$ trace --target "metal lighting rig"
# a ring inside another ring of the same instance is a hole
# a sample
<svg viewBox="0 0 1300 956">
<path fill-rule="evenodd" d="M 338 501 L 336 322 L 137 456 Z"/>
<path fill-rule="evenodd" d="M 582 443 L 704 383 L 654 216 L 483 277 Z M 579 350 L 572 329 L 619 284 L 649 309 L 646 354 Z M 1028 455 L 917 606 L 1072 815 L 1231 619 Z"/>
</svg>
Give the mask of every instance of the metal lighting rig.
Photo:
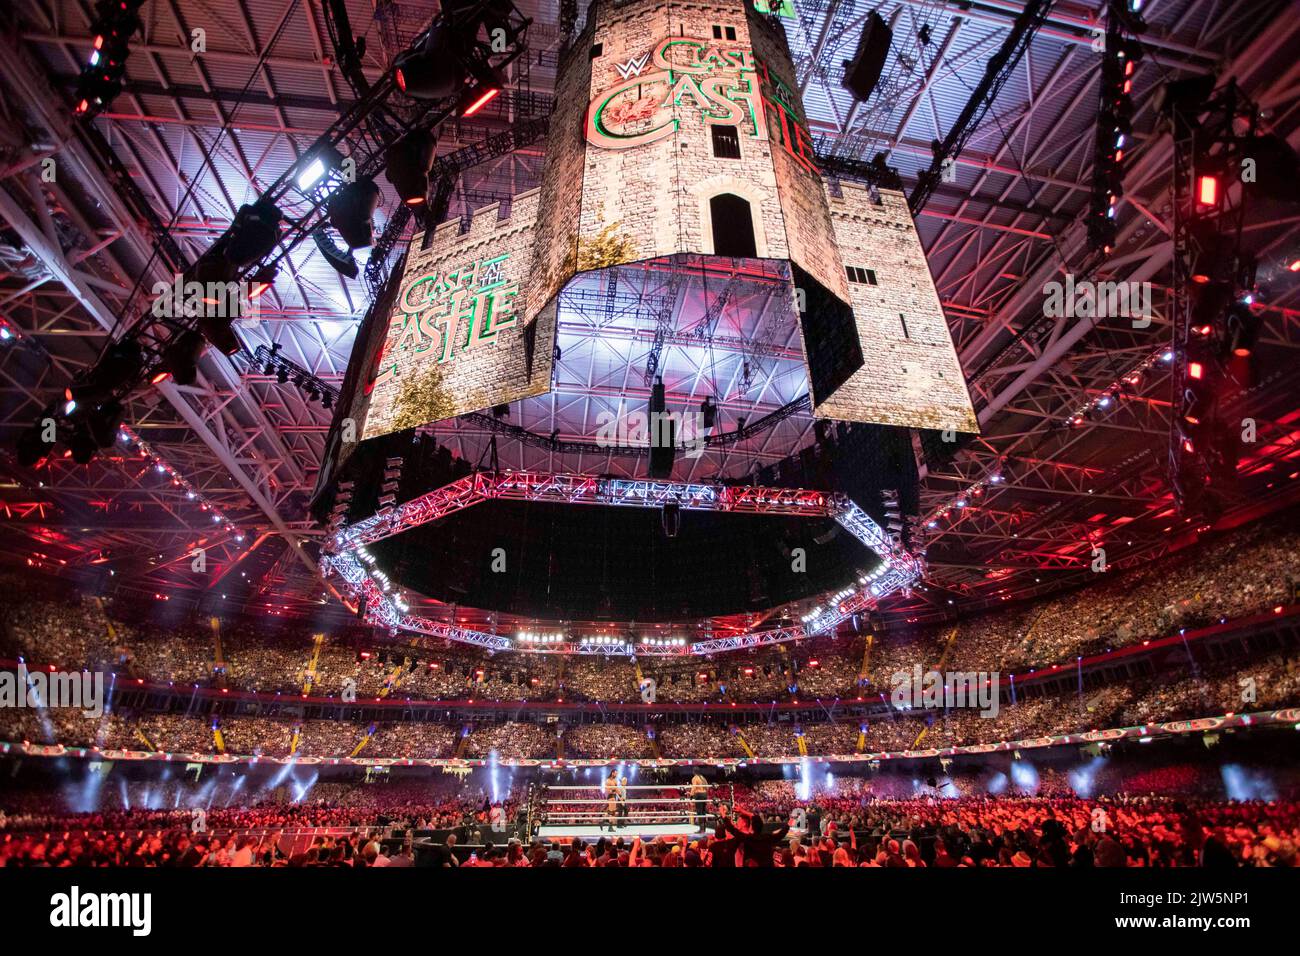
<svg viewBox="0 0 1300 956">
<path fill-rule="evenodd" d="M 474 473 L 395 507 L 388 507 L 333 534 L 323 564 L 326 574 L 335 573 L 344 581 L 374 624 L 473 644 L 495 650 L 513 649 L 544 653 L 679 655 L 790 641 L 828 632 L 853 615 L 875 607 L 888 594 L 911 587 L 923 574 L 922 562 L 845 495 L 812 490 L 650 480 L 603 478 L 587 475 L 509 471 Z M 410 615 L 400 598 L 391 597 L 392 584 L 367 546 L 491 499 L 640 508 L 676 507 L 683 510 L 831 518 L 879 557 L 882 565 L 825 599 L 804 617 L 802 624 L 685 645 L 628 640 L 540 642 L 521 641 Z"/>
<path fill-rule="evenodd" d="M 1173 130 L 1173 227 L 1172 404 L 1174 419 L 1169 445 L 1169 470 L 1178 512 L 1217 517 L 1230 502 L 1241 448 L 1240 419 L 1229 418 L 1223 398 L 1249 384 L 1239 379 L 1255 333 L 1260 319 L 1251 309 L 1256 264 L 1242 243 L 1253 178 L 1245 175 L 1257 150 L 1259 109 L 1231 83 L 1213 91 L 1208 77 L 1168 84 L 1162 104 Z"/>
<path fill-rule="evenodd" d="M 231 225 L 198 260 L 182 270 L 176 287 L 195 282 L 253 289 L 249 299 L 271 287 L 279 263 L 303 241 L 337 223 L 330 200 L 350 191 L 364 194 L 354 206 L 367 228 L 379 194 L 373 180 L 388 167 L 394 142 L 412 134 L 427 135 L 448 117 L 474 108 L 466 105 L 466 94 L 476 95 L 478 106 L 488 98 L 478 92 L 500 82 L 502 70 L 526 51 L 529 21 L 506 0 L 463 0 L 448 4 L 398 59 L 409 66 L 397 65 L 372 84 L 357 89 L 362 95 L 254 202 L 240 207 Z M 68 444 L 78 462 L 89 462 L 97 450 L 114 444 L 128 398 L 144 386 L 171 379 L 185 385 L 196 376 L 198 360 L 209 343 L 229 356 L 243 350 L 231 327 L 242 309 L 205 299 L 197 308 L 171 301 L 169 293 L 132 312 L 134 295 L 118 319 L 118 326 L 96 363 L 77 377 L 60 402 L 52 403 L 18 441 L 18 458 L 23 464 L 34 464 L 50 455 L 58 443 Z M 403 69 L 420 67 L 419 57 L 442 74 L 463 78 L 461 86 L 434 98 L 404 87 Z M 330 26 L 341 49 L 356 48 L 345 19 Z M 344 66 L 348 80 L 355 83 L 360 72 Z M 505 45 L 481 37 L 499 31 Z"/>
</svg>

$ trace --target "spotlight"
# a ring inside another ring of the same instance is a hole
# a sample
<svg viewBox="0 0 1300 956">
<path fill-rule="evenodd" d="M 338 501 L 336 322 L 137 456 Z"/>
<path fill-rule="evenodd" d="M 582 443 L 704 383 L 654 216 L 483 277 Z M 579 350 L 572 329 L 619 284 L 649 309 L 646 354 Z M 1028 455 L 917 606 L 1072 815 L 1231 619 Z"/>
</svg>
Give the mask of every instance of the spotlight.
<svg viewBox="0 0 1300 956">
<path fill-rule="evenodd" d="M 452 49 L 452 27 L 439 23 L 431 28 L 423 43 L 398 55 L 394 61 L 394 79 L 399 89 L 408 96 L 417 99 L 441 99 L 453 95 L 464 83 L 464 72 L 459 58 Z"/>
<path fill-rule="evenodd" d="M 436 144 L 433 134 L 424 128 L 411 131 L 388 147 L 385 155 L 386 175 L 406 205 L 419 205 L 426 201 L 429 185 L 429 172 L 433 161 Z"/>
<path fill-rule="evenodd" d="M 114 400 L 98 406 L 90 411 L 86 417 L 87 432 L 98 448 L 104 449 L 112 447 L 116 443 L 118 430 L 120 428 L 124 413 L 124 408 L 121 402 Z"/>
<path fill-rule="evenodd" d="M 200 258 L 187 270 L 183 277 L 186 282 L 198 282 L 202 287 L 202 303 L 206 306 L 214 307 L 224 311 L 230 311 L 229 301 L 232 296 L 232 290 L 229 285 L 235 278 L 236 268 L 224 258 L 213 254 L 207 254 Z M 205 309 L 204 313 L 210 313 L 211 309 Z"/>
<path fill-rule="evenodd" d="M 1197 206 L 1201 208 L 1211 208 L 1218 205 L 1219 183 L 1215 175 L 1198 175 L 1196 186 L 1196 198 Z"/>
<path fill-rule="evenodd" d="M 170 379 L 181 385 L 192 385 L 197 377 L 197 363 L 205 347 L 204 337 L 194 330 L 188 330 L 178 335 L 163 351 L 161 365 L 155 372 L 151 380 L 154 385 Z"/>
<path fill-rule="evenodd" d="M 23 467 L 32 467 L 48 457 L 53 448 L 53 443 L 47 443 L 43 437 L 43 429 L 39 421 L 25 429 L 16 442 L 16 455 L 19 465 Z"/>
<path fill-rule="evenodd" d="M 98 447 L 94 438 L 85 429 L 76 429 L 67 442 L 74 462 L 83 465 L 89 464 L 94 458 L 98 451 Z"/>
<path fill-rule="evenodd" d="M 223 257 L 209 255 L 200 259 L 187 271 L 186 279 L 203 285 L 202 300 L 203 308 L 199 315 L 198 327 L 204 338 L 225 355 L 231 355 L 240 350 L 240 344 L 232 328 L 233 319 L 238 317 L 240 311 L 239 288 L 233 281 L 236 271 L 235 266 Z"/>
<path fill-rule="evenodd" d="M 231 319 L 217 316 L 205 316 L 199 320 L 198 328 L 205 339 L 224 355 L 229 356 L 233 355 L 240 351 L 242 345 L 234 331 Z"/>
<path fill-rule="evenodd" d="M 279 225 L 282 218 L 281 210 L 268 200 L 260 199 L 254 203 L 242 205 L 236 214 L 226 239 L 224 252 L 226 259 L 240 269 L 264 257 L 273 251 L 279 239 Z"/>
<path fill-rule="evenodd" d="M 345 158 L 335 147 L 326 145 L 299 160 L 294 167 L 294 183 L 298 191 L 305 196 L 317 202 L 324 200 L 349 180 L 341 173 Z"/>
<path fill-rule="evenodd" d="M 1225 343 L 1226 350 L 1238 357 L 1246 357 L 1250 355 L 1258 338 L 1263 317 L 1255 314 L 1245 302 L 1238 302 L 1229 309 L 1226 320 L 1227 333 Z"/>
<path fill-rule="evenodd" d="M 343 186 L 331 196 L 327 208 L 330 223 L 350 249 L 367 247 L 373 243 L 373 227 L 372 218 L 380 200 L 380 190 L 371 178 L 364 178 Z"/>
<path fill-rule="evenodd" d="M 247 297 L 251 300 L 257 299 L 271 288 L 278 273 L 276 266 L 266 265 L 256 270 L 251 278 L 250 289 Z"/>
<path fill-rule="evenodd" d="M 461 102 L 462 106 L 461 115 L 465 117 L 471 116 L 480 111 L 500 93 L 504 82 L 497 76 L 492 76 L 491 79 L 473 84 L 462 98 Z"/>
<path fill-rule="evenodd" d="M 78 79 L 75 111 L 78 116 L 90 117 L 109 105 L 122 92 L 126 61 L 130 54 L 129 41 L 134 32 L 141 28 L 141 21 L 136 13 L 144 0 L 115 0 L 108 2 L 102 1 L 96 5 L 96 16 L 91 26 L 94 36 L 93 49 Z"/>
<path fill-rule="evenodd" d="M 308 191 L 325 176 L 327 170 L 325 162 L 321 157 L 317 156 L 310 160 L 298 175 L 296 182 L 299 191 Z"/>
</svg>

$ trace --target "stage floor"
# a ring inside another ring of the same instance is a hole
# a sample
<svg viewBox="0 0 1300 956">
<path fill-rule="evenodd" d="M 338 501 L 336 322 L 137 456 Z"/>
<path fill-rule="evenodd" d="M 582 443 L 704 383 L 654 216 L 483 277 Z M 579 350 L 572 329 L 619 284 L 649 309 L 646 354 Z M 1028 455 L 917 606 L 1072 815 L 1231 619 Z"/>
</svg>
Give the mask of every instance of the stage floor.
<svg viewBox="0 0 1300 956">
<path fill-rule="evenodd" d="M 671 837 L 695 835 L 698 831 L 696 825 L 688 823 L 673 824 L 669 823 L 640 824 L 630 821 L 626 827 L 611 832 L 607 827 L 603 829 L 596 825 L 562 824 L 551 824 L 540 826 L 539 837 L 555 839 L 589 838 L 598 840 L 601 836 L 622 836 L 628 840 L 639 836 L 644 839 L 660 836 Z"/>
</svg>

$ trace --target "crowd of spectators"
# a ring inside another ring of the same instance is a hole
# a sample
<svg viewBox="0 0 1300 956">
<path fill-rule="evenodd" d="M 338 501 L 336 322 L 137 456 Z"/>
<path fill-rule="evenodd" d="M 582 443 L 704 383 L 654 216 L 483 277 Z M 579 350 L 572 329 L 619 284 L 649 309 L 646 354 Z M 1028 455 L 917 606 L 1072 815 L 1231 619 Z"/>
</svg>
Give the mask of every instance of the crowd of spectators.
<svg viewBox="0 0 1300 956">
<path fill-rule="evenodd" d="M 89 719 L 76 709 L 6 708 L 0 711 L 0 740 L 73 746 L 187 753 L 225 752 L 239 755 L 335 757 L 348 756 L 485 758 L 494 751 L 502 759 L 595 758 L 730 758 L 869 753 L 1002 742 L 1199 717 L 1267 710 L 1300 703 L 1300 656 L 1280 652 L 1268 657 L 1238 663 L 1230 660 L 1106 684 L 1080 692 L 1020 694 L 1013 704 L 1004 700 L 993 715 L 977 707 L 913 709 L 882 703 L 870 717 L 815 720 L 800 724 L 773 713 L 768 720 L 728 724 L 722 716 L 686 723 L 625 724 L 612 722 L 539 724 L 525 721 L 440 722 L 399 720 L 370 724 L 342 720 L 115 712 Z"/>
<path fill-rule="evenodd" d="M 1092 586 L 935 628 L 892 629 L 868 639 L 822 640 L 691 660 L 644 658 L 638 663 L 622 657 L 479 653 L 459 646 L 422 643 L 362 645 L 355 634 L 316 636 L 288 621 L 265 622 L 194 620 L 162 625 L 130 616 L 139 610 L 39 587 L 12 586 L 21 599 L 6 603 L 0 635 L 0 655 L 68 668 L 105 668 L 132 678 L 244 690 L 337 696 L 349 685 L 360 699 L 531 701 L 548 700 L 624 702 L 641 699 L 643 679 L 654 680 L 654 700 L 664 703 L 853 699 L 887 693 L 895 673 L 944 664 L 950 671 L 1023 672 L 1192 627 L 1257 612 L 1291 601 L 1291 583 L 1300 577 L 1300 533 L 1285 519 L 1252 526 L 1136 570 L 1108 573 Z"/>
<path fill-rule="evenodd" d="M 346 867 L 417 865 L 416 831 L 453 831 L 430 846 L 425 866 L 675 867 L 1088 868 L 1289 867 L 1300 865 L 1300 802 L 1150 799 L 1090 800 L 1072 796 L 991 796 L 881 798 L 863 782 L 843 783 L 833 792 L 801 797 L 789 782 L 775 781 L 737 790 L 734 804 L 717 804 L 714 829 L 699 834 L 648 841 L 621 836 L 560 844 L 535 836 L 528 845 L 492 829 L 491 819 L 512 820 L 514 805 L 460 797 L 414 803 L 382 788 L 369 788 L 366 801 L 347 803 L 330 801 L 211 810 L 197 832 L 190 811 L 141 809 L 72 814 L 54 812 L 14 814 L 2 821 L 0 867 L 122 866 Z M 458 834 L 472 844 L 456 852 Z"/>
<path fill-rule="evenodd" d="M 291 622 L 222 622 L 206 619 L 157 624 L 103 600 L 60 592 L 52 582 L 6 579 L 14 599 L 0 611 L 0 656 L 69 667 L 107 668 L 124 678 L 294 693 L 335 694 L 354 681 L 357 699 L 635 701 L 645 678 L 655 681 L 653 697 L 659 703 L 827 701 L 890 702 L 893 674 L 916 666 L 1002 674 L 1041 666 L 1226 618 L 1258 612 L 1289 599 L 1299 562 L 1294 518 L 1246 528 L 1088 588 L 938 628 L 891 630 L 871 638 L 821 640 L 689 660 L 501 653 L 489 656 L 453 645 L 359 645 L 353 636 L 312 635 Z M 799 728 L 785 719 L 729 726 L 723 718 L 680 724 L 650 718 L 650 724 L 572 723 L 556 728 L 523 721 L 474 723 L 466 739 L 464 722 L 393 721 L 373 726 L 342 720 L 110 712 L 97 720 L 70 709 L 5 708 L 0 714 L 0 740 L 179 752 L 320 756 L 483 757 L 493 752 L 504 758 L 597 757 L 731 757 L 874 752 L 983 743 L 1295 705 L 1300 699 L 1300 661 L 1291 650 L 1238 663 L 1197 664 L 1194 657 L 1165 663 L 1163 671 L 1049 694 L 1027 687 L 991 717 L 972 707 L 930 710 L 878 707 L 872 716 L 813 721 Z"/>
<path fill-rule="evenodd" d="M 471 758 L 487 758 L 493 753 L 502 758 L 525 759 L 552 758 L 556 756 L 556 728 L 533 723 L 509 721 L 501 723 L 478 723 L 474 725 L 466 740 L 463 756 Z"/>
<path fill-rule="evenodd" d="M 654 748 L 644 728 L 616 723 L 593 723 L 576 725 L 564 735 L 565 756 L 576 758 L 617 758 L 642 759 L 656 756 Z"/>
<path fill-rule="evenodd" d="M 736 732 L 726 725 L 712 722 L 698 722 L 665 725 L 657 729 L 656 736 L 661 754 L 665 756 L 690 755 L 700 758 L 715 758 L 719 759 L 742 758 L 747 756 L 737 738 Z"/>
</svg>

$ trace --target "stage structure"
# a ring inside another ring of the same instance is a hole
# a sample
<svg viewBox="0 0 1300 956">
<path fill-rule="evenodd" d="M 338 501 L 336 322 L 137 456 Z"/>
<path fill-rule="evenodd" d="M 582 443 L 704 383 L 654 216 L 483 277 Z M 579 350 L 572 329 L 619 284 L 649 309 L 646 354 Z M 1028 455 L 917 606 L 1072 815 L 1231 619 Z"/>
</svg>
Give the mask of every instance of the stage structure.
<svg viewBox="0 0 1300 956">
<path fill-rule="evenodd" d="M 709 259 L 702 267 L 737 272 L 736 260 L 773 260 L 783 290 L 766 308 L 796 314 L 814 413 L 820 417 L 970 433 L 978 430 L 968 392 L 905 197 L 900 189 L 824 183 L 816 162 L 783 31 L 741 0 L 681 5 L 649 0 L 594 3 L 587 27 L 561 63 L 541 188 L 516 198 L 506 217 L 498 206 L 478 211 L 466 232 L 453 222 L 413 241 L 380 356 L 373 367 L 363 437 L 367 438 L 550 392 L 558 310 L 574 277 L 632 264 L 664 259 L 661 268 L 699 279 L 697 256 Z M 698 328 L 707 315 L 677 316 L 677 332 L 687 323 L 702 341 L 714 329 Z"/>
<path fill-rule="evenodd" d="M 511 484 L 496 457 L 513 432 L 523 445 L 551 450 L 543 468 L 534 459 L 516 463 L 548 488 L 594 476 L 648 476 L 668 488 L 744 484 L 853 490 L 855 511 L 821 508 L 875 557 L 841 557 L 844 588 L 773 595 L 807 600 L 804 624 L 771 631 L 765 642 L 825 631 L 919 576 L 919 562 L 886 525 L 879 487 L 864 500 L 843 474 L 809 486 L 784 470 L 792 458 L 811 468 L 835 422 L 899 432 L 910 450 L 912 428 L 956 434 L 978 432 L 970 397 L 900 181 L 884 176 L 872 185 L 823 177 L 814 153 L 781 19 L 745 0 L 677 4 L 656 0 L 599 0 L 591 5 L 586 26 L 561 57 L 540 187 L 415 237 L 368 338 L 359 336 L 353 358 L 358 393 L 349 405 L 363 446 L 417 429 L 434 436 L 462 461 L 485 463 L 490 474 L 418 488 L 419 501 L 504 500 Z M 374 520 L 361 520 L 332 540 L 326 564 L 367 600 L 366 613 L 383 625 L 432 633 L 388 599 L 358 552 L 378 527 L 405 537 L 432 519 L 458 521 L 465 502 L 411 523 L 414 499 L 394 513 L 391 498 Z M 720 496 L 703 503 L 689 496 L 668 502 L 635 502 L 665 509 L 664 532 L 673 539 L 679 510 L 723 510 Z M 626 504 L 581 494 L 567 503 Z M 878 570 L 887 577 L 870 593 L 864 579 Z M 766 422 L 761 441 L 746 442 L 758 421 Z M 399 564 L 397 552 L 385 552 L 380 565 Z M 754 480 L 764 468 L 783 480 Z M 496 646 L 467 631 L 460 639 Z M 626 426 L 639 415 L 652 427 Z"/>
</svg>

